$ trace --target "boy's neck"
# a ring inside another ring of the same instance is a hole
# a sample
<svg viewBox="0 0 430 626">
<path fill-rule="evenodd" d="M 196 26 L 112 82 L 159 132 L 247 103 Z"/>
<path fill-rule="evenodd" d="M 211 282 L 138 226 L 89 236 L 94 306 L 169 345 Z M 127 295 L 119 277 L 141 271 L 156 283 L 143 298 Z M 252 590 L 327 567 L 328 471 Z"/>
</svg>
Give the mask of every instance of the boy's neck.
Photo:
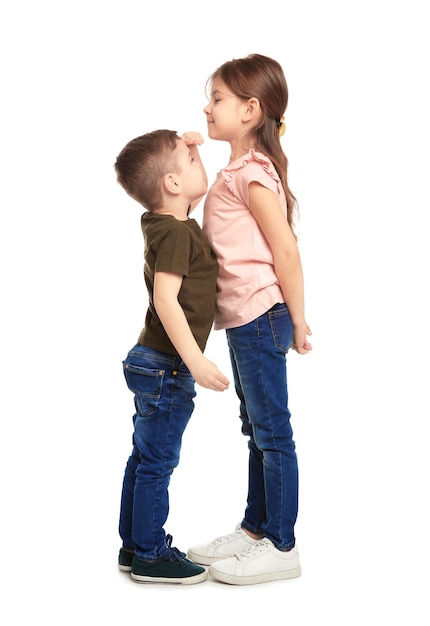
<svg viewBox="0 0 430 626">
<path fill-rule="evenodd" d="M 188 220 L 188 206 L 184 207 L 168 206 L 163 206 L 162 208 L 153 212 L 161 215 L 169 215 L 180 221 L 184 221 Z"/>
</svg>

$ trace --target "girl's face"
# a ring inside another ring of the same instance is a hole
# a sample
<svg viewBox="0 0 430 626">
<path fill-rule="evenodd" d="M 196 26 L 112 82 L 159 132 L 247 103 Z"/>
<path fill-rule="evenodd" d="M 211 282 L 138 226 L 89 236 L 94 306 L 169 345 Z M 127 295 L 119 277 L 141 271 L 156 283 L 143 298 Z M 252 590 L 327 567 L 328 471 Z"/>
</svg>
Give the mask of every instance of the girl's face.
<svg viewBox="0 0 430 626">
<path fill-rule="evenodd" d="M 224 82 L 219 79 L 215 79 L 212 85 L 210 101 L 204 109 L 207 120 L 208 128 L 208 134 L 211 139 L 226 141 L 236 141 L 243 133 L 243 116 L 246 110 L 246 101 L 240 99 L 230 91 Z"/>
</svg>

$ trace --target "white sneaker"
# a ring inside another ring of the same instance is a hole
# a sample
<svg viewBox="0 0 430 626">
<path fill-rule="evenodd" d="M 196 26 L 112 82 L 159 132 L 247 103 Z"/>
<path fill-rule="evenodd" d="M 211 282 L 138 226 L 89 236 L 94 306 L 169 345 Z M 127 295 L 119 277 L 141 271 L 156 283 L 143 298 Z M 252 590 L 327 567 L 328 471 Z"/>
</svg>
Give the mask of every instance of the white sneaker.
<svg viewBox="0 0 430 626">
<path fill-rule="evenodd" d="M 263 538 L 247 550 L 239 552 L 233 557 L 212 564 L 209 569 L 209 573 L 213 578 L 222 582 L 237 585 L 246 585 L 266 582 L 297 577 L 301 575 L 298 551 L 296 547 L 289 551 L 279 551 L 269 539 Z"/>
<path fill-rule="evenodd" d="M 233 557 L 236 553 L 247 549 L 258 543 L 258 540 L 252 538 L 245 532 L 241 528 L 239 523 L 234 532 L 228 535 L 219 537 L 209 543 L 196 545 L 189 549 L 187 553 L 187 558 L 196 563 L 203 565 L 210 565 L 216 561 L 223 560 Z"/>
</svg>

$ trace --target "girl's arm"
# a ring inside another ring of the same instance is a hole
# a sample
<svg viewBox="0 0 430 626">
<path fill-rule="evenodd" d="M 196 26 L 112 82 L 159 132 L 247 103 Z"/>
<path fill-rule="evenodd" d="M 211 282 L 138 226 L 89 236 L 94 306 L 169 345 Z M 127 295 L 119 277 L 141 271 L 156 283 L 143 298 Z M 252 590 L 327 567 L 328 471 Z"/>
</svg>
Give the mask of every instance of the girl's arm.
<svg viewBox="0 0 430 626">
<path fill-rule="evenodd" d="M 209 389 L 220 391 L 227 389 L 229 385 L 229 381 L 218 369 L 215 364 L 208 360 L 203 354 L 194 338 L 183 310 L 177 298 L 182 282 L 182 276 L 174 273 L 164 272 L 156 272 L 154 278 L 154 305 L 161 322 L 172 343 L 180 356 L 190 371 L 195 381 L 200 385 Z"/>
<path fill-rule="evenodd" d="M 300 255 L 294 235 L 283 212 L 280 204 L 274 192 L 256 182 L 252 182 L 249 186 L 249 196 L 250 210 L 260 227 L 272 251 L 274 262 L 274 268 L 293 323 L 293 348 L 301 354 L 306 354 L 312 347 L 306 337 L 312 333 L 305 319 L 304 290 L 304 282 Z"/>
<path fill-rule="evenodd" d="M 193 158 L 200 163 L 201 167 L 203 173 L 205 178 L 206 186 L 208 185 L 208 181 L 207 174 L 200 156 L 200 154 L 197 146 L 203 144 L 204 140 L 200 133 L 192 131 L 190 131 L 183 134 L 181 138 L 187 145 Z M 201 197 L 191 203 L 189 212 L 190 214 L 199 203 L 203 197 L 202 195 Z"/>
</svg>

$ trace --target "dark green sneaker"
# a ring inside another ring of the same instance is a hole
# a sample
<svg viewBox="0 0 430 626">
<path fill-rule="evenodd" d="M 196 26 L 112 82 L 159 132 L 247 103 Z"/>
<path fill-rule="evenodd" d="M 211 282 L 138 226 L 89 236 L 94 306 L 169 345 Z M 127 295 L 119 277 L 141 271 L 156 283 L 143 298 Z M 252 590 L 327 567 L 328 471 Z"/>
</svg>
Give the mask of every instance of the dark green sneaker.
<svg viewBox="0 0 430 626">
<path fill-rule="evenodd" d="M 118 559 L 118 566 L 120 571 L 127 572 L 131 572 L 132 568 L 132 562 L 134 554 L 125 550 L 122 547 L 119 552 Z"/>
<path fill-rule="evenodd" d="M 167 535 L 166 540 L 167 551 L 158 559 L 152 562 L 143 562 L 135 556 L 132 561 L 131 577 L 135 581 L 140 583 L 151 582 L 181 584 L 196 584 L 204 581 L 208 578 L 208 573 L 206 569 L 188 560 L 177 548 L 171 547 L 172 538 L 171 535 Z"/>
<path fill-rule="evenodd" d="M 118 566 L 120 571 L 124 572 L 128 572 L 128 573 L 132 571 L 132 562 L 134 554 L 122 548 L 121 548 L 119 552 L 118 559 Z M 184 558 L 186 556 L 186 552 L 181 552 L 181 554 Z"/>
</svg>

